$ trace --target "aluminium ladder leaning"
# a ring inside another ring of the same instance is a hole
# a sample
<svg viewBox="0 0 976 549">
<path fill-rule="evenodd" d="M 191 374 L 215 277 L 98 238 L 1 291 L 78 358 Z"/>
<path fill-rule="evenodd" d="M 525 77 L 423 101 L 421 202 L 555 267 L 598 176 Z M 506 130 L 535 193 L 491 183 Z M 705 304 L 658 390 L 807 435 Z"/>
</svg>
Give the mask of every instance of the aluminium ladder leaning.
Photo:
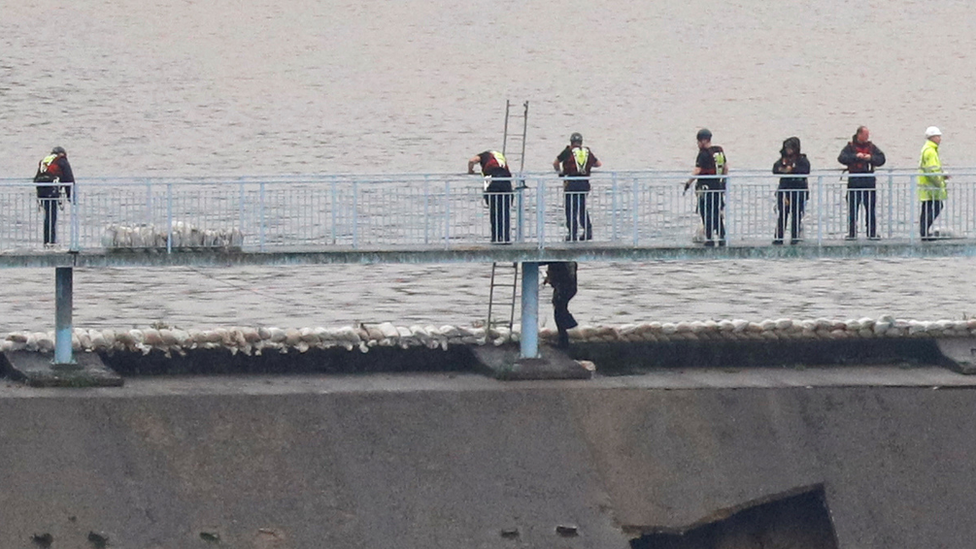
<svg viewBox="0 0 976 549">
<path fill-rule="evenodd" d="M 513 328 L 516 304 L 518 301 L 519 263 L 497 263 L 492 264 L 487 320 L 485 324 L 486 330 L 490 337 L 492 329 L 502 326 L 507 327 L 509 331 Z M 527 129 L 528 101 L 523 102 L 523 110 L 520 115 L 513 112 L 511 101 L 506 100 L 502 153 L 505 157 L 511 170 L 516 164 L 512 161 L 517 159 L 518 169 L 514 186 L 516 192 L 515 209 L 518 217 L 516 223 L 516 242 L 522 241 L 522 191 L 525 187 L 523 177 Z M 518 121 L 522 122 L 521 134 L 510 134 L 510 128 Z M 510 145 L 514 145 L 510 150 L 517 151 L 509 155 Z"/>
</svg>

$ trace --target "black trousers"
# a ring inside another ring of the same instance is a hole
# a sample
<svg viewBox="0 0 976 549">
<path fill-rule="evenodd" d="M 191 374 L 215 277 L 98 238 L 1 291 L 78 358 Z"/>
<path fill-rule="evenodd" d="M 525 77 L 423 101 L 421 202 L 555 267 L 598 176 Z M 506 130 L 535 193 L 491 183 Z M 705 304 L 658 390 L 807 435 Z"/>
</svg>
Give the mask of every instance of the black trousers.
<svg viewBox="0 0 976 549">
<path fill-rule="evenodd" d="M 943 209 L 944 201 L 940 200 L 921 201 L 921 209 L 919 221 L 920 231 L 921 236 L 924 240 L 930 238 L 930 230 L 932 225 Z"/>
<path fill-rule="evenodd" d="M 44 211 L 44 221 L 43 232 L 44 244 L 51 244 L 56 243 L 56 237 L 57 219 L 59 207 L 58 204 L 59 198 L 40 198 L 41 204 Z"/>
<path fill-rule="evenodd" d="M 567 190 L 565 193 L 565 206 L 566 224 L 568 231 L 570 241 L 585 240 L 591 240 L 593 236 L 592 229 L 592 225 L 586 207 L 587 191 L 573 191 Z M 584 235 L 579 235 L 579 227 L 583 227 Z"/>
<path fill-rule="evenodd" d="M 562 348 L 568 346 L 568 335 L 567 331 L 577 326 L 578 324 L 574 317 L 570 312 L 568 308 L 569 301 L 576 295 L 576 288 L 568 289 L 563 289 L 559 287 L 554 287 L 552 301 L 554 309 L 554 317 L 559 337 L 559 344 Z"/>
<path fill-rule="evenodd" d="M 860 206 L 863 205 L 865 210 L 865 219 L 868 238 L 874 238 L 877 236 L 876 229 L 876 190 L 874 187 L 868 188 L 849 188 L 847 196 L 848 204 L 848 238 L 854 238 L 857 234 L 857 218 Z"/>
<path fill-rule="evenodd" d="M 714 233 L 719 241 L 724 241 L 726 235 L 723 218 L 724 200 L 724 190 L 711 190 L 703 189 L 699 191 L 698 204 L 698 210 L 704 226 L 706 240 L 710 241 Z"/>
<path fill-rule="evenodd" d="M 784 236 L 787 219 L 788 217 L 790 221 L 790 231 L 791 239 L 796 240 L 802 238 L 802 220 L 805 210 L 805 203 L 807 199 L 807 190 L 803 189 L 779 189 L 777 192 L 777 204 L 778 216 L 775 237 L 778 240 L 782 240 Z"/>
<path fill-rule="evenodd" d="M 485 199 L 488 203 L 491 228 L 491 242 L 510 242 L 511 209 L 512 197 L 511 192 L 492 192 L 490 191 L 485 193 Z"/>
</svg>

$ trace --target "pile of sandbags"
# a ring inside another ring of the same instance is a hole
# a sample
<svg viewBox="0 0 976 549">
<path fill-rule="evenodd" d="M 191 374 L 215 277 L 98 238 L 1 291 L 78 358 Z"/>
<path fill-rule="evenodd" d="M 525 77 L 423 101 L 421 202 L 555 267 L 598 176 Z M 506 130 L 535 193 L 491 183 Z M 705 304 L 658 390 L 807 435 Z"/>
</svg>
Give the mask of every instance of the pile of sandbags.
<svg viewBox="0 0 976 549">
<path fill-rule="evenodd" d="M 239 327 L 208 329 L 151 328 L 124 330 L 74 329 L 72 344 L 75 351 L 112 353 L 118 351 L 149 353 L 153 350 L 183 355 L 193 349 L 223 349 L 235 354 L 239 352 L 258 355 L 267 350 L 284 353 L 337 348 L 367 352 L 374 347 L 447 349 L 451 345 L 498 345 L 519 341 L 519 331 L 452 326 L 416 325 L 404 327 L 387 322 L 334 328 L 283 328 L 273 327 L 251 328 Z M 976 320 L 914 321 L 884 316 L 879 319 L 805 320 L 778 319 L 755 322 L 736 320 L 633 324 L 618 326 L 580 326 L 569 331 L 570 339 L 576 342 L 649 342 L 763 340 L 767 341 L 860 339 L 873 338 L 939 338 L 976 336 Z M 31 351 L 50 352 L 54 350 L 54 332 L 11 332 L 0 343 L 0 351 Z M 551 327 L 539 330 L 542 341 L 556 341 L 557 333 Z"/>
<path fill-rule="evenodd" d="M 863 318 L 859 319 L 837 320 L 824 319 L 804 320 L 781 319 L 752 322 L 744 320 L 698 321 L 670 323 L 653 322 L 644 324 L 630 324 L 614 327 L 581 326 L 568 331 L 570 339 L 579 342 L 658 342 L 726 340 L 778 340 L 813 339 L 826 340 L 866 338 L 935 338 L 976 336 L 976 319 L 958 320 L 923 321 L 896 319 L 890 316 L 883 316 L 878 319 Z M 540 331 L 540 339 L 556 340 L 557 330 L 547 328 Z"/>
<path fill-rule="evenodd" d="M 447 349 L 449 345 L 481 345 L 487 342 L 485 329 L 448 326 L 425 326 L 397 327 L 388 322 L 353 327 L 284 329 L 276 327 L 250 328 L 236 327 L 207 330 L 168 328 L 153 328 L 122 330 L 75 329 L 72 338 L 72 348 L 79 352 L 105 352 L 110 354 L 117 351 L 149 353 L 154 350 L 163 352 L 169 357 L 173 352 L 183 356 L 188 351 L 196 349 L 224 349 L 234 354 L 239 352 L 258 355 L 267 350 L 285 353 L 294 351 L 303 353 L 311 349 L 341 348 L 366 352 L 373 347 L 419 347 Z M 0 344 L 0 351 L 14 351 L 53 352 L 55 338 L 53 332 L 12 332 Z"/>
<path fill-rule="evenodd" d="M 241 230 L 236 228 L 224 229 L 200 229 L 182 221 L 174 221 L 170 230 L 152 225 L 125 226 L 112 224 L 105 228 L 102 237 L 102 246 L 110 250 L 133 249 L 165 249 L 170 238 L 172 239 L 171 245 L 173 249 L 219 248 L 230 249 L 239 249 L 243 246 L 244 236 Z"/>
</svg>

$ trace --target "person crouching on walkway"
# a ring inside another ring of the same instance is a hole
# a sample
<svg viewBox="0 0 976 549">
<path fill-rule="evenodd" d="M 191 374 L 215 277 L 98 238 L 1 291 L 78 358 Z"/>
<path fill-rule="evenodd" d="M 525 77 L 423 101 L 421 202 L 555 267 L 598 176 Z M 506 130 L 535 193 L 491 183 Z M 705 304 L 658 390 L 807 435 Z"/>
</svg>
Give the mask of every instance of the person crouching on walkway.
<svg viewBox="0 0 976 549">
<path fill-rule="evenodd" d="M 602 167 L 601 163 L 588 147 L 583 147 L 583 136 L 575 131 L 570 137 L 570 144 L 557 157 L 553 164 L 553 168 L 564 178 L 563 182 L 565 201 L 566 224 L 568 231 L 567 241 L 592 240 L 592 225 L 586 209 L 586 199 L 591 187 L 588 178 L 593 168 Z M 579 237 L 578 232 L 581 225 L 583 229 L 583 235 Z"/>
<path fill-rule="evenodd" d="M 927 139 L 921 150 L 919 169 L 922 174 L 918 178 L 918 191 L 921 207 L 919 223 L 920 232 L 922 241 L 930 241 L 936 239 L 930 232 L 932 224 L 942 211 L 947 196 L 946 181 L 950 177 L 942 174 L 942 166 L 939 154 L 939 146 L 941 142 L 941 130 L 933 126 L 926 129 L 925 135 Z"/>
<path fill-rule="evenodd" d="M 512 195 L 513 190 L 512 181 L 512 175 L 503 154 L 497 151 L 489 150 L 473 156 L 468 162 L 468 174 L 475 174 L 474 166 L 480 163 L 481 171 L 485 178 L 484 200 L 489 209 L 491 228 L 491 242 L 498 244 L 510 244 L 510 226 Z"/>
<path fill-rule="evenodd" d="M 807 177 L 796 176 L 810 174 L 811 168 L 806 155 L 800 152 L 801 145 L 798 137 L 790 137 L 783 142 L 783 146 L 780 152 L 781 158 L 773 165 L 772 172 L 776 174 L 782 174 L 776 194 L 778 215 L 774 245 L 782 245 L 783 241 L 787 216 L 790 220 L 791 245 L 797 244 L 802 239 L 802 220 L 805 208 L 805 204 L 809 195 Z"/>
<path fill-rule="evenodd" d="M 576 262 L 554 262 L 548 263 L 546 277 L 544 281 L 552 286 L 553 290 L 552 302 L 554 309 L 554 318 L 558 333 L 558 339 L 557 348 L 569 348 L 568 330 L 576 327 L 578 323 L 568 309 L 568 303 L 577 294 L 577 272 L 578 266 Z"/>
<path fill-rule="evenodd" d="M 712 238 L 714 233 L 719 246 L 726 246 L 726 236 L 723 218 L 724 214 L 726 179 L 721 177 L 697 177 L 724 175 L 728 173 L 727 161 L 723 148 L 711 143 L 712 133 L 707 129 L 702 129 L 697 133 L 696 138 L 699 150 L 692 176 L 684 185 L 685 192 L 694 182 L 696 194 L 698 198 L 697 209 L 701 217 L 705 233 L 705 246 L 710 247 L 716 245 Z"/>
</svg>

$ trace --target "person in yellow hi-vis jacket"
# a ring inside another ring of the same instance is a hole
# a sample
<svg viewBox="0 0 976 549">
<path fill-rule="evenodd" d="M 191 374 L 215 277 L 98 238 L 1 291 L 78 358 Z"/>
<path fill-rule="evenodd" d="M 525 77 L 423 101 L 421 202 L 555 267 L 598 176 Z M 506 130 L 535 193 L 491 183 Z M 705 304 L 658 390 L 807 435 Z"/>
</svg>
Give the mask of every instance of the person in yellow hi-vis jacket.
<svg viewBox="0 0 976 549">
<path fill-rule="evenodd" d="M 939 155 L 939 146 L 941 142 L 941 131 L 934 125 L 925 130 L 926 141 L 921 150 L 919 169 L 922 174 L 918 178 L 918 193 L 921 204 L 921 211 L 919 221 L 920 232 L 922 241 L 930 241 L 936 239 L 930 232 L 931 226 L 942 210 L 947 196 L 946 181 L 950 176 L 943 175 L 941 161 Z"/>
</svg>

